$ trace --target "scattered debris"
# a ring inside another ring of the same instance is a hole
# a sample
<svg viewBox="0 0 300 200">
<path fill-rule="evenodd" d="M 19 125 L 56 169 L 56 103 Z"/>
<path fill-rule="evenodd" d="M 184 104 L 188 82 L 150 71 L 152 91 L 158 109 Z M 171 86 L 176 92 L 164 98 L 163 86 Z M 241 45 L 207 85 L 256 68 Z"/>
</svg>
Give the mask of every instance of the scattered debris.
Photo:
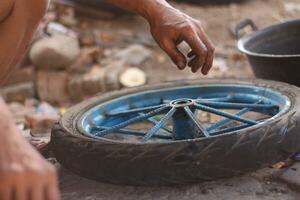
<svg viewBox="0 0 300 200">
<path fill-rule="evenodd" d="M 144 72 L 138 68 L 134 67 L 133 67 L 126 69 L 120 76 L 120 83 L 125 87 L 131 87 L 140 86 L 146 84 L 147 78 L 145 72 Z"/>
<path fill-rule="evenodd" d="M 283 161 L 273 164 L 275 165 L 270 166 L 275 169 L 280 169 L 285 167 L 285 162 L 281 162 Z"/>
<path fill-rule="evenodd" d="M 293 158 L 295 161 L 300 161 L 300 152 L 299 152 L 295 154 Z"/>
</svg>

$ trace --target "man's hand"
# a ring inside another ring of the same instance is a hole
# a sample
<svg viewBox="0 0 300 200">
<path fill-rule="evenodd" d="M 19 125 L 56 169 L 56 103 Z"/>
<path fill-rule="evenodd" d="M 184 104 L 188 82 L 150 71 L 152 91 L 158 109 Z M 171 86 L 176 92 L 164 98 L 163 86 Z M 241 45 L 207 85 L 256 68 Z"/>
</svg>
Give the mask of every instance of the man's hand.
<svg viewBox="0 0 300 200">
<path fill-rule="evenodd" d="M 169 56 L 178 67 L 180 69 L 184 69 L 187 65 L 191 67 L 192 72 L 196 72 L 201 68 L 202 73 L 206 75 L 212 66 L 214 54 L 214 47 L 204 32 L 199 21 L 185 14 L 169 5 L 165 0 L 109 0 L 113 3 L 123 8 L 126 8 L 136 12 L 148 20 L 151 30 L 151 32 L 154 38 L 159 45 Z M 191 52 L 186 56 L 181 53 L 177 48 L 177 45 L 184 41 L 187 42 L 191 48 Z M 186 57 L 190 58 L 188 63 Z"/>
<path fill-rule="evenodd" d="M 192 72 L 196 72 L 202 67 L 201 71 L 205 76 L 212 67 L 214 54 L 214 48 L 210 41 L 204 32 L 199 21 L 196 20 L 173 8 L 167 7 L 169 8 L 164 8 L 155 15 L 149 18 L 149 23 L 151 28 L 151 32 L 154 38 L 162 49 L 164 50 L 178 67 L 180 69 L 184 69 L 187 64 L 191 68 Z M 187 56 L 190 57 L 190 61 L 187 63 L 186 56 L 184 55 L 178 50 L 177 45 L 184 41 L 189 44 L 191 48 L 191 52 Z"/>
<path fill-rule="evenodd" d="M 14 125 L 13 119 L 2 99 L 0 99 L 0 109 L 1 113 L 0 124 L 0 194 L 0 200 L 59 200 L 59 195 L 56 172 L 54 167 L 46 161 L 34 150 L 32 146 L 27 143 Z"/>
<path fill-rule="evenodd" d="M 38 155 L 30 146 L 24 145 L 25 148 L 21 151 L 11 149 L 10 152 L 5 151 L 10 158 L 2 158 L 0 161 L 1 162 L 0 167 L 0 175 L 1 179 L 0 186 L 0 199 L 3 200 L 58 200 L 59 198 L 56 173 L 54 167 Z"/>
</svg>

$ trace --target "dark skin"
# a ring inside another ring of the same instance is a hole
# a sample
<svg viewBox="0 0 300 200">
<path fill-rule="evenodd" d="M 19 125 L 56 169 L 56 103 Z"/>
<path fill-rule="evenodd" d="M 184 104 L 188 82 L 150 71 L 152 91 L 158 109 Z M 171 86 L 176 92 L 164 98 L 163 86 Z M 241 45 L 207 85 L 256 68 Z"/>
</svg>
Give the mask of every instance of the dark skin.
<svg viewBox="0 0 300 200">
<path fill-rule="evenodd" d="M 56 171 L 54 167 L 46 161 L 24 139 L 14 124 L 14 120 L 4 101 L 0 99 L 0 196 L 0 200 L 59 200 L 59 194 Z M 212 66 L 214 50 L 213 46 L 205 34 L 201 26 L 200 22 L 192 18 L 172 7 L 164 0 L 109 0 L 118 6 L 134 11 L 144 17 L 149 23 L 153 37 L 161 48 L 167 53 L 179 69 L 183 69 L 189 65 L 194 73 L 199 70 L 206 75 Z M 3 82 L 9 75 L 25 52 L 40 21 L 46 10 L 47 0 L 0 0 L 0 80 Z M 192 58 L 188 64 L 184 55 L 175 47 L 183 41 L 187 42 L 191 48 L 191 52 L 187 55 Z"/>
<path fill-rule="evenodd" d="M 188 65 L 194 73 L 201 69 L 201 71 L 205 76 L 212 67 L 214 54 L 214 48 L 208 37 L 206 35 L 202 28 L 200 21 L 197 20 L 185 14 L 169 5 L 165 0 L 143 0 L 141 4 L 141 0 L 110 0 L 112 3 L 131 10 L 143 16 L 148 22 L 150 26 L 152 35 L 158 44 L 169 56 L 179 69 L 183 70 Z M 191 48 L 191 52 L 187 56 L 192 58 L 188 63 L 184 55 L 178 50 L 177 45 L 183 41 L 187 42 Z"/>
</svg>

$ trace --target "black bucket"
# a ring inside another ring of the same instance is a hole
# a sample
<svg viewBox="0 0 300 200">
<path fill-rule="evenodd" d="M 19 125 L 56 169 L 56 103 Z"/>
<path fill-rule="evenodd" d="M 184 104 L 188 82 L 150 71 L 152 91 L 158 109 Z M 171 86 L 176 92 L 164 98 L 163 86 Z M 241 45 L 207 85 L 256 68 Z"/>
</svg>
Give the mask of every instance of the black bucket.
<svg viewBox="0 0 300 200">
<path fill-rule="evenodd" d="M 238 43 L 239 50 L 246 54 L 256 77 L 266 79 L 281 81 L 300 86 L 300 20 L 293 20 L 263 28 L 258 30 L 252 20 L 248 19 L 243 21 L 236 26 L 236 36 L 239 38 Z M 240 35 L 241 30 L 247 26 L 252 26 L 253 32 L 242 37 Z"/>
</svg>

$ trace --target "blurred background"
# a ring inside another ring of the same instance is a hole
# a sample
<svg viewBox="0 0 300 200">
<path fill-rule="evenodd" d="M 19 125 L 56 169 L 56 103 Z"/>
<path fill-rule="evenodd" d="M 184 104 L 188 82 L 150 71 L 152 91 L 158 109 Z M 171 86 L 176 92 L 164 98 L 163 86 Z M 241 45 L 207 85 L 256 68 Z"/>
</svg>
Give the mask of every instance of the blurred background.
<svg viewBox="0 0 300 200">
<path fill-rule="evenodd" d="M 175 67 L 165 53 L 159 48 L 150 35 L 148 24 L 145 20 L 138 16 L 105 3 L 101 0 L 86 1 L 82 0 L 53 0 L 28 52 L 16 70 L 1 90 L 2 94 L 15 116 L 16 122 L 25 135 L 42 151 L 48 141 L 51 126 L 68 107 L 94 95 L 129 87 L 164 81 L 186 79 L 219 78 L 255 78 L 245 56 L 236 49 L 236 38 L 233 33 L 235 25 L 243 19 L 250 18 L 260 27 L 300 17 L 300 0 L 210 0 L 187 0 L 169 1 L 173 6 L 201 21 L 207 33 L 216 47 L 214 66 L 209 75 L 205 77 L 199 73 L 194 74 L 188 69 L 180 71 Z M 179 48 L 187 53 L 188 47 L 182 43 Z M 245 29 L 246 34 L 252 31 Z"/>
</svg>

